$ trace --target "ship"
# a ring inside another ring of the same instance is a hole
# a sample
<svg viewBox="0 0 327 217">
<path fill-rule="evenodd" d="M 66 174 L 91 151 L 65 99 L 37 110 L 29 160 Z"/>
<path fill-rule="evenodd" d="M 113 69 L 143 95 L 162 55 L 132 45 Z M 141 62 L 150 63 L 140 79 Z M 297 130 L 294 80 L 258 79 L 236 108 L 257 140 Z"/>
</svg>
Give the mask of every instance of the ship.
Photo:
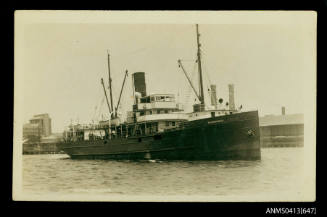
<svg viewBox="0 0 327 217">
<path fill-rule="evenodd" d="M 194 105 L 191 112 L 184 112 L 183 107 L 176 100 L 174 94 L 147 94 L 145 78 L 145 72 L 134 72 L 132 76 L 133 102 L 132 109 L 128 111 L 125 120 L 119 117 L 118 113 L 121 97 L 128 71 L 126 70 L 117 105 L 113 104 L 110 68 L 110 56 L 108 52 L 109 93 L 108 95 L 102 78 L 101 80 L 108 109 L 108 120 L 103 120 L 89 125 L 71 124 L 64 133 L 64 139 L 58 147 L 73 159 L 100 159 L 123 160 L 184 160 L 188 161 L 205 160 L 261 160 L 259 119 L 257 110 L 245 111 L 241 108 L 235 108 L 234 97 L 234 86 L 229 84 L 229 100 L 224 108 L 216 106 L 224 100 L 217 99 L 215 85 L 211 85 L 211 107 L 206 106 L 204 92 L 201 59 L 201 49 L 199 27 L 196 23 L 196 35 L 197 43 L 196 60 L 199 79 L 199 87 L 198 92 L 186 71 L 181 60 L 177 61 L 193 90 L 198 100 Z"/>
</svg>

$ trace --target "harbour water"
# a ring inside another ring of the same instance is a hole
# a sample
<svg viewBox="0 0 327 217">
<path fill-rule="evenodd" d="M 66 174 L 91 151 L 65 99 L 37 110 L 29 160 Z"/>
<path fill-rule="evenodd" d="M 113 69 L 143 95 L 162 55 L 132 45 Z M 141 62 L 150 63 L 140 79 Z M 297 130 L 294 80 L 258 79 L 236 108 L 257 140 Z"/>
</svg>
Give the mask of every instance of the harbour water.
<svg viewBox="0 0 327 217">
<path fill-rule="evenodd" d="M 301 196 L 303 189 L 301 182 L 303 175 L 303 158 L 304 152 L 303 148 L 262 148 L 262 160 L 258 161 L 211 161 L 189 162 L 178 161 L 174 162 L 156 161 L 119 161 L 97 160 L 72 160 L 65 154 L 45 155 L 23 155 L 23 191 L 28 194 L 43 196 L 48 194 L 67 195 L 77 194 L 86 196 L 95 194 L 105 196 L 116 195 L 129 196 L 155 195 L 176 196 L 180 195 L 189 196 L 216 197 L 222 200 L 237 200 L 243 197 L 251 201 L 277 197 L 282 200 L 295 199 Z"/>
</svg>

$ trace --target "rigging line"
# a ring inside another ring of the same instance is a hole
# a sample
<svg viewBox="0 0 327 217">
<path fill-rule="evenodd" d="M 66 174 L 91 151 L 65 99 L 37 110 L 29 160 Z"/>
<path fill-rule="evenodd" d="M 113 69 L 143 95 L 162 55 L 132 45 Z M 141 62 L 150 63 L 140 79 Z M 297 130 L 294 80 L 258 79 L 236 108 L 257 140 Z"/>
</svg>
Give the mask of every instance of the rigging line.
<svg viewBox="0 0 327 217">
<path fill-rule="evenodd" d="M 156 46 L 161 46 L 161 42 L 160 40 L 156 40 L 155 42 L 149 45 L 144 46 L 140 48 L 135 49 L 134 51 L 122 53 L 116 56 L 117 57 L 132 55 L 143 52 L 150 49 L 156 49 Z M 169 45 L 173 44 L 174 40 L 174 37 L 170 35 L 169 34 L 170 38 L 170 42 Z"/>
<path fill-rule="evenodd" d="M 208 99 L 210 102 L 211 95 L 211 91 L 210 93 L 211 87 L 210 85 L 212 84 L 211 81 L 209 74 L 208 68 L 207 68 L 205 64 L 201 65 L 203 66 L 205 74 L 206 86 L 207 90 L 204 92 L 207 92 L 204 97 L 208 96 L 210 98 Z M 210 105 L 208 104 L 207 103 L 206 108 L 210 108 L 208 106 Z M 205 56 L 204 54 L 203 56 Z"/>
<path fill-rule="evenodd" d="M 188 89 L 186 97 L 185 104 L 189 105 L 187 104 L 189 104 L 189 100 L 192 94 L 192 90 L 190 85 L 188 85 Z M 191 75 L 191 80 L 194 80 L 194 78 L 196 75 L 196 65 L 197 67 L 196 61 L 194 61 L 193 68 Z"/>
<path fill-rule="evenodd" d="M 104 96 L 103 96 L 97 111 L 97 113 L 94 119 L 96 119 L 98 121 L 101 114 L 104 102 Z"/>
<path fill-rule="evenodd" d="M 97 103 L 93 112 L 92 119 L 93 121 L 95 118 L 96 114 L 99 107 L 99 105 L 101 102 L 101 97 L 100 99 Z M 103 96 L 102 97 L 103 99 Z"/>
<path fill-rule="evenodd" d="M 180 59 L 181 61 L 188 62 L 194 62 L 196 60 L 194 59 Z"/>
<path fill-rule="evenodd" d="M 104 96 L 101 102 L 98 116 L 98 119 L 100 119 L 100 114 L 101 116 L 103 112 L 102 109 L 103 111 L 104 100 L 105 102 L 104 98 Z"/>
<path fill-rule="evenodd" d="M 94 113 L 94 114 L 92 118 L 93 121 L 96 119 L 99 108 L 100 102 L 99 102 L 96 107 Z"/>
<path fill-rule="evenodd" d="M 99 108 L 100 112 L 103 107 L 105 99 L 104 95 L 101 101 L 101 103 Z"/>
<path fill-rule="evenodd" d="M 209 76 L 209 73 L 206 66 L 204 66 L 205 71 L 206 77 L 205 75 L 207 84 L 206 86 L 207 88 L 207 94 L 208 92 L 207 96 L 209 97 L 208 100 L 211 101 L 211 87 L 210 85 L 212 84 Z M 206 108 L 209 109 L 209 104 L 208 105 L 207 103 Z"/>
<path fill-rule="evenodd" d="M 97 105 L 96 105 L 92 113 L 92 117 L 91 115 L 92 121 L 95 117 L 95 116 L 97 109 Z"/>
<path fill-rule="evenodd" d="M 209 92 L 211 87 L 209 86 L 212 84 L 207 71 L 206 68 L 207 67 L 204 67 L 206 76 L 205 75 L 206 79 L 207 84 L 206 85 Z"/>
<path fill-rule="evenodd" d="M 142 52 L 148 49 L 150 49 L 151 46 L 143 46 L 143 47 L 135 49 L 134 51 L 122 53 L 117 55 L 114 55 L 114 57 L 119 58 L 123 56 L 133 55 L 137 53 Z"/>
<path fill-rule="evenodd" d="M 209 75 L 209 71 L 206 65 L 207 64 L 204 64 L 205 72 L 209 81 L 209 84 L 211 84 L 211 80 Z M 205 57 L 207 55 L 203 52 L 202 51 L 202 56 Z M 204 59 L 206 58 L 202 58 Z"/>
</svg>

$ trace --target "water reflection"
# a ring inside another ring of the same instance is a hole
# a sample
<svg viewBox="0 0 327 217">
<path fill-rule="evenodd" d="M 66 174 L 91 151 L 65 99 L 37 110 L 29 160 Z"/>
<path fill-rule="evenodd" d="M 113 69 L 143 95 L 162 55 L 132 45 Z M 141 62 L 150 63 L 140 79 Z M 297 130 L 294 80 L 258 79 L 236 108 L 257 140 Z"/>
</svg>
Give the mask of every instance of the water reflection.
<svg viewBox="0 0 327 217">
<path fill-rule="evenodd" d="M 23 155 L 23 187 L 26 192 L 45 194 L 50 192 L 63 193 L 69 193 L 102 194 L 106 195 L 116 193 L 124 195 L 141 195 L 145 194 L 174 195 L 184 194 L 189 195 L 244 195 L 260 193 L 297 192 L 301 190 L 297 184 L 302 175 L 303 159 L 303 148 L 268 148 L 262 150 L 262 159 L 257 161 L 163 161 L 131 161 L 127 160 L 121 161 L 95 160 L 72 160 L 66 155 Z"/>
</svg>

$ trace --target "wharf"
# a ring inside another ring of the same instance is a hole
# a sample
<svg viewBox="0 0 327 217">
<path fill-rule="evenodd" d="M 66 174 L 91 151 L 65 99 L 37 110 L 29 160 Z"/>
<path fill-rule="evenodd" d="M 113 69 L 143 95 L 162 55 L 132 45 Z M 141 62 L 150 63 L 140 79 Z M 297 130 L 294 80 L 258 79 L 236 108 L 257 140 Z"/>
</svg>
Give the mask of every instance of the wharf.
<svg viewBox="0 0 327 217">
<path fill-rule="evenodd" d="M 24 143 L 23 146 L 23 154 L 57 154 L 61 153 L 57 145 L 57 143 Z"/>
</svg>

